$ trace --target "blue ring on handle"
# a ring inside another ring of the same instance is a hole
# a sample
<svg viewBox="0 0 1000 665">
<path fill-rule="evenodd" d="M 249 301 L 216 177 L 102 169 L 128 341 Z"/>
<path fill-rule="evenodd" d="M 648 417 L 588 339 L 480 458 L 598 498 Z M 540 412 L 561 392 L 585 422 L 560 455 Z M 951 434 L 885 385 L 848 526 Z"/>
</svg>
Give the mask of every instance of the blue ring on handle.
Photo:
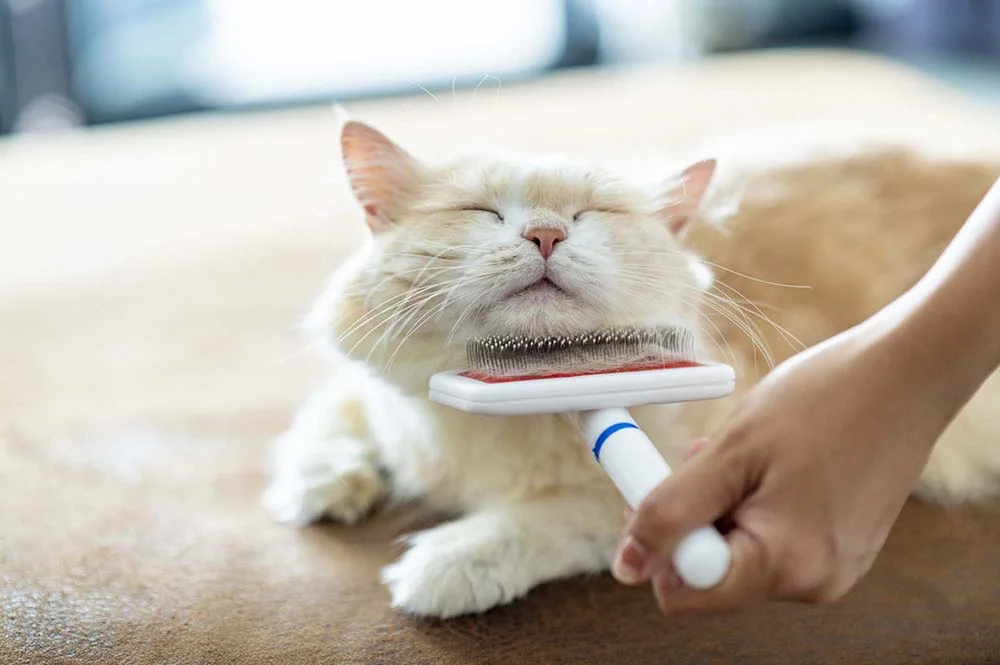
<svg viewBox="0 0 1000 665">
<path fill-rule="evenodd" d="M 599 462 L 600 458 L 600 450 L 609 437 L 619 431 L 625 429 L 639 429 L 636 424 L 627 422 L 620 422 L 606 428 L 599 436 L 596 441 L 592 451 L 596 460 Z"/>
</svg>

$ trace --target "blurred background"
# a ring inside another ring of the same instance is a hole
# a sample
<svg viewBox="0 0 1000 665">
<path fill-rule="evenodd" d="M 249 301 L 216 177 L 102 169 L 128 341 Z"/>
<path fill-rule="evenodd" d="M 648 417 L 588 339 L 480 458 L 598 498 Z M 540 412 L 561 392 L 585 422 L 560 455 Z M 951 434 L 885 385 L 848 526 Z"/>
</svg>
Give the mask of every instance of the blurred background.
<svg viewBox="0 0 1000 665">
<path fill-rule="evenodd" d="M 199 112 L 215 112 L 358 98 L 503 85 L 564 68 L 605 67 L 694 59 L 715 53 L 808 46 L 853 48 L 885 54 L 914 64 L 952 85 L 992 103 L 1000 103 L 1000 0 L 215 0 L 0 0 L 0 133 L 45 132 Z"/>
</svg>

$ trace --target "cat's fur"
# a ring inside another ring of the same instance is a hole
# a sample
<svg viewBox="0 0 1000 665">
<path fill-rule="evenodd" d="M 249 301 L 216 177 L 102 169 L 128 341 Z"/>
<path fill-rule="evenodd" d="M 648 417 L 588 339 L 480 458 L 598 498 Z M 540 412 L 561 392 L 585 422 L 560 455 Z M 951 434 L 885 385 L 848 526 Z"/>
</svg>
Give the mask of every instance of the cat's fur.
<svg viewBox="0 0 1000 665">
<path fill-rule="evenodd" d="M 743 392 L 767 369 L 761 345 L 778 361 L 796 350 L 792 335 L 810 345 L 856 323 L 899 294 L 925 271 L 1000 171 L 986 162 L 923 160 L 906 152 L 884 151 L 781 166 L 742 175 L 740 207 L 720 227 L 700 221 L 716 162 L 701 161 L 649 190 L 598 167 L 477 155 L 434 166 L 417 159 L 367 125 L 345 120 L 340 133 L 346 172 L 372 232 L 371 243 L 336 273 L 309 319 L 310 329 L 328 345 L 333 362 L 329 381 L 304 405 L 276 447 L 274 477 L 264 499 L 277 519 L 301 525 L 326 516 L 349 523 L 362 518 L 381 498 L 418 499 L 457 518 L 413 536 L 406 554 L 383 571 L 395 605 L 411 613 L 444 617 L 488 609 L 521 596 L 542 582 L 608 568 L 622 521 L 623 502 L 566 416 L 490 417 L 470 415 L 432 404 L 425 398 L 431 374 L 463 365 L 464 340 L 482 333 L 560 334 L 613 325 L 682 324 L 702 333 L 702 352 L 735 364 Z M 1000 487 L 1000 446 L 993 435 L 991 407 L 1000 384 L 994 377 L 941 440 L 922 479 L 921 491 L 939 500 L 964 500 L 989 496 Z M 708 403 L 634 409 L 634 416 L 671 462 L 676 464 L 693 435 L 711 432 L 737 397 Z M 528 227 L 558 228 L 567 233 L 547 261 L 523 234 Z M 557 285 L 532 286 L 546 275 Z"/>
</svg>

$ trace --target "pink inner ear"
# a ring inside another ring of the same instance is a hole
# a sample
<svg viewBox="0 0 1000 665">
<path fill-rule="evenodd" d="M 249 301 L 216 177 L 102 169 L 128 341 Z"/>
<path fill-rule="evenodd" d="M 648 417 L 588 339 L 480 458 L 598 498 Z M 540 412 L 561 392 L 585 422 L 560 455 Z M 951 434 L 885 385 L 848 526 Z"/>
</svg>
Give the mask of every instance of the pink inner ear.
<svg viewBox="0 0 1000 665">
<path fill-rule="evenodd" d="M 681 235 L 701 205 L 716 170 L 716 159 L 708 159 L 696 163 L 688 167 L 673 181 L 673 185 L 667 194 L 668 202 L 663 212 L 668 216 L 668 227 L 672 234 Z"/>
<path fill-rule="evenodd" d="M 671 234 L 677 236 L 681 235 L 687 226 L 690 220 L 690 216 L 688 215 L 683 216 L 673 215 L 668 222 L 668 228 Z"/>
<path fill-rule="evenodd" d="M 365 216 L 365 220 L 370 229 L 374 232 L 380 232 L 389 228 L 393 225 L 393 221 L 385 216 L 378 208 L 370 205 L 363 206 Z"/>
<path fill-rule="evenodd" d="M 364 209 L 367 222 L 373 230 L 377 231 L 389 226 L 405 204 L 412 188 L 415 175 L 415 162 L 410 155 L 377 130 L 356 121 L 350 121 L 343 126 L 341 141 L 344 164 L 355 197 Z"/>
</svg>

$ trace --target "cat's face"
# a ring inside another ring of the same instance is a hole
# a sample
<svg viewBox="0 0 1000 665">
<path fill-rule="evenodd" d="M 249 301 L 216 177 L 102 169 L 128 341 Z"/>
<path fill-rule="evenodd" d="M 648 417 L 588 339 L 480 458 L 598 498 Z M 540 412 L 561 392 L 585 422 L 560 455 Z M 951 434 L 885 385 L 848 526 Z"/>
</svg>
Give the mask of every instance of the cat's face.
<svg viewBox="0 0 1000 665">
<path fill-rule="evenodd" d="M 443 358 L 474 335 L 501 333 L 532 335 L 570 334 L 610 326 L 692 323 L 699 291 L 706 286 L 698 264 L 680 249 L 677 235 L 698 204 L 712 174 L 714 162 L 699 162 L 658 192 L 649 193 L 599 169 L 557 162 L 534 162 L 477 156 L 434 167 L 419 161 L 368 126 L 351 121 L 342 128 L 344 161 L 355 193 L 373 233 L 373 241 L 345 272 L 327 297 L 327 311 L 334 310 L 332 326 L 347 354 L 385 362 L 409 358 L 411 345 L 425 355 L 437 348 Z"/>
</svg>

